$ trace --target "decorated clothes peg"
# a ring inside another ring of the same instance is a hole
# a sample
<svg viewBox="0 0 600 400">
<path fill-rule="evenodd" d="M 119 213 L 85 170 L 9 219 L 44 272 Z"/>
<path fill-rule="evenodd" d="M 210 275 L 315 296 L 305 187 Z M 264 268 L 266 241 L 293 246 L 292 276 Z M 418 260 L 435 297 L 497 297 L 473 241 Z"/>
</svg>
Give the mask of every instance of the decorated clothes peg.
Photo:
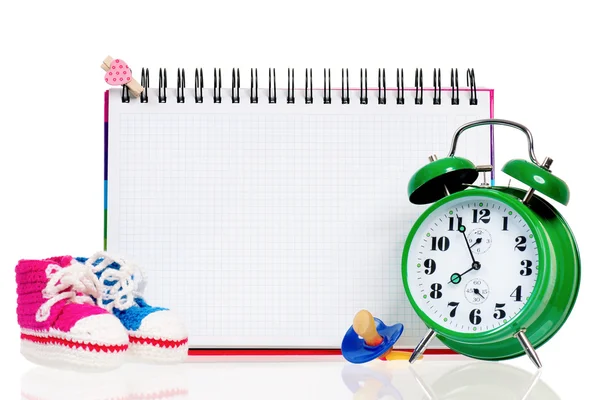
<svg viewBox="0 0 600 400">
<path fill-rule="evenodd" d="M 133 78 L 131 70 L 126 62 L 121 59 L 114 59 L 110 56 L 107 56 L 101 65 L 101 68 L 106 71 L 105 78 L 106 83 L 113 86 L 119 86 L 126 85 L 129 90 L 135 97 L 139 97 L 145 88 L 142 86 Z"/>
</svg>

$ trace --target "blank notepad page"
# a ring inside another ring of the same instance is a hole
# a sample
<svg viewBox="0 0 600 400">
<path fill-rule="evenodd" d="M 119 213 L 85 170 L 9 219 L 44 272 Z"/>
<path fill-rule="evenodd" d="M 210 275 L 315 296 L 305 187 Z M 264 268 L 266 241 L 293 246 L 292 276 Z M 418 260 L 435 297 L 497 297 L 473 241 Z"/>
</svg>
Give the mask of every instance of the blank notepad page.
<svg viewBox="0 0 600 400">
<path fill-rule="evenodd" d="M 446 157 L 455 128 L 471 120 L 490 117 L 491 91 L 480 92 L 478 105 L 469 105 L 468 92 L 462 92 L 460 105 L 450 105 L 450 93 L 442 92 L 442 105 L 432 105 L 432 92 L 425 90 L 423 105 L 416 105 L 409 95 L 405 105 L 397 105 L 393 98 L 384 105 L 377 104 L 376 90 L 366 106 L 360 104 L 357 91 L 351 91 L 351 104 L 341 105 L 340 92 L 332 90 L 332 104 L 323 104 L 318 90 L 313 104 L 304 104 L 303 96 L 298 96 L 295 104 L 286 104 L 284 91 L 278 94 L 279 103 L 269 104 L 262 92 L 259 104 L 250 104 L 247 90 L 237 105 L 224 95 L 223 103 L 213 103 L 209 90 L 203 104 L 194 103 L 193 91 L 187 91 L 186 103 L 176 103 L 174 92 L 168 91 L 168 103 L 158 104 L 157 90 L 149 89 L 148 104 L 132 98 L 130 103 L 122 103 L 120 89 L 109 91 L 107 222 L 108 226 L 107 251 L 135 260 L 148 274 L 146 297 L 149 303 L 172 308 L 185 319 L 190 333 L 190 347 L 255 348 L 338 348 L 357 311 L 367 309 L 388 324 L 402 322 L 406 327 L 397 347 L 414 347 L 426 330 L 406 299 L 401 278 L 401 256 L 406 235 L 425 207 L 409 203 L 406 185 L 414 172 L 428 162 L 429 154 Z M 480 164 L 492 163 L 490 127 L 479 127 L 461 136 L 457 154 Z"/>
</svg>

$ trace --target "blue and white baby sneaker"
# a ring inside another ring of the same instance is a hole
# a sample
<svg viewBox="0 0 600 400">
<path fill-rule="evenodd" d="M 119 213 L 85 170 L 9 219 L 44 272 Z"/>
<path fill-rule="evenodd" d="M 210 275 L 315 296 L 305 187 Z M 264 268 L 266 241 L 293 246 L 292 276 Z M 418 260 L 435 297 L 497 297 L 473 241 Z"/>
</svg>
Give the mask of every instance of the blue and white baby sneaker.
<svg viewBox="0 0 600 400">
<path fill-rule="evenodd" d="M 102 299 L 101 306 L 116 316 L 127 330 L 129 338 L 128 354 L 135 359 L 145 361 L 164 363 L 180 362 L 186 359 L 188 352 L 188 333 L 181 319 L 171 310 L 164 308 L 151 306 L 143 299 L 143 292 L 146 282 L 142 269 L 135 264 L 119 258 L 115 258 L 104 252 L 99 252 L 88 258 L 81 257 L 75 258 L 80 262 L 86 264 L 96 275 L 100 281 L 102 292 Z"/>
</svg>

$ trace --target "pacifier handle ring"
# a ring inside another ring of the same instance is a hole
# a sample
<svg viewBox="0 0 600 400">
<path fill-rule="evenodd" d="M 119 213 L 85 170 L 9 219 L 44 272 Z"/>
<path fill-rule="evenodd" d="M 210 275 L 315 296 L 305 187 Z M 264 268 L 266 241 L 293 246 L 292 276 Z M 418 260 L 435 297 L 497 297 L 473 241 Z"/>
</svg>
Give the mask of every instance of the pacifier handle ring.
<svg viewBox="0 0 600 400">
<path fill-rule="evenodd" d="M 519 130 L 527 135 L 529 156 L 532 162 L 536 165 L 540 166 L 535 155 L 534 150 L 533 138 L 531 133 L 527 127 L 519 123 L 508 120 L 500 119 L 483 119 L 470 122 L 463 125 L 457 129 L 453 136 L 451 144 L 451 149 L 447 157 L 454 157 L 457 145 L 459 135 L 468 129 L 484 125 L 497 125 L 508 126 Z"/>
</svg>

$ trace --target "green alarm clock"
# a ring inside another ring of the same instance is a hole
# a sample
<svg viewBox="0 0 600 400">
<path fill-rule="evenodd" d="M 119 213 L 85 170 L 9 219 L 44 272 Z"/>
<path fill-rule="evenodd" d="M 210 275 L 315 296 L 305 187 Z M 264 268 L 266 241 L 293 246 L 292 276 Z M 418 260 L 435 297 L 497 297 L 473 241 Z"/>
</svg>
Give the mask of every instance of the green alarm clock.
<svg viewBox="0 0 600 400">
<path fill-rule="evenodd" d="M 569 189 L 565 182 L 551 173 L 552 159 L 546 158 L 541 164 L 535 156 L 532 135 L 525 126 L 511 121 L 496 119 L 483 119 L 464 124 L 454 134 L 447 158 L 428 157 L 430 162 L 413 175 L 408 186 L 409 200 L 414 204 L 432 204 L 417 220 L 407 236 L 402 257 L 402 276 L 405 291 L 412 306 L 429 330 L 415 349 L 410 359 L 411 364 L 417 359 L 436 335 L 442 343 L 454 351 L 473 358 L 487 360 L 504 360 L 527 354 L 537 367 L 542 368 L 536 350 L 556 333 L 567 319 L 575 303 L 580 283 L 580 256 L 573 233 L 560 213 L 547 201 L 534 193 L 539 192 L 564 205 L 569 202 Z M 525 133 L 528 140 L 530 161 L 517 159 L 509 161 L 501 171 L 528 186 L 528 190 L 486 184 L 474 185 L 480 173 L 491 171 L 493 166 L 476 166 L 469 160 L 454 155 L 459 136 L 468 129 L 483 125 L 502 125 L 515 128 Z"/>
</svg>

